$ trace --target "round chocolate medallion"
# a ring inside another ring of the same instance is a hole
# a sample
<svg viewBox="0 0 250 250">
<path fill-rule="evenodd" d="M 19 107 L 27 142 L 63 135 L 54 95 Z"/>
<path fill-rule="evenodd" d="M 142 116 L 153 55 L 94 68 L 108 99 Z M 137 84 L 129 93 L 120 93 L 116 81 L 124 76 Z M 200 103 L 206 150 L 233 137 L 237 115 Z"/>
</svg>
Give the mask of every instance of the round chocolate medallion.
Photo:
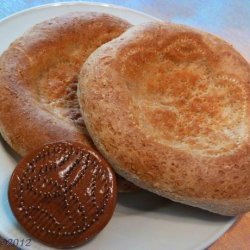
<svg viewBox="0 0 250 250">
<path fill-rule="evenodd" d="M 109 221 L 113 213 L 116 202 L 116 185 L 114 173 L 104 159 L 98 154 L 88 149 L 77 143 L 63 142 L 48 144 L 26 156 L 17 166 L 12 175 L 9 186 L 9 201 L 13 212 L 19 222 L 24 228 L 28 232 L 33 236 L 44 243 L 56 247 L 73 247 L 82 244 L 87 240 L 97 234 Z"/>
</svg>

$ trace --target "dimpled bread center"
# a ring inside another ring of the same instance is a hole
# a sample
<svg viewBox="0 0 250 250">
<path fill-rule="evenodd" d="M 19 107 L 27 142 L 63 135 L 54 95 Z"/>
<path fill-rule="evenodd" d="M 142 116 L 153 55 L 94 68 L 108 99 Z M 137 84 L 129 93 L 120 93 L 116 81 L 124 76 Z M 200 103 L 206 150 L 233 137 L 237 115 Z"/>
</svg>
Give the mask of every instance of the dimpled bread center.
<svg viewBox="0 0 250 250">
<path fill-rule="evenodd" d="M 236 149 L 243 139 L 246 133 L 246 125 L 244 117 L 246 113 L 246 94 L 240 82 L 235 76 L 224 73 L 220 73 L 214 74 L 208 62 L 209 53 L 208 49 L 196 39 L 183 37 L 177 38 L 168 45 L 163 53 L 151 53 L 150 48 L 143 59 L 139 48 L 135 49 L 123 60 L 131 60 L 130 69 L 123 69 L 123 72 L 132 75 L 131 80 L 127 85 L 131 95 L 135 108 L 134 116 L 137 117 L 137 122 L 143 133 L 160 143 L 182 150 L 189 151 L 194 154 L 207 155 L 211 156 L 215 155 L 228 153 Z M 144 64 L 142 71 L 138 74 L 137 64 Z"/>
<path fill-rule="evenodd" d="M 51 112 L 60 118 L 64 119 L 68 122 L 73 124 L 78 127 L 86 129 L 84 121 L 81 114 L 79 103 L 77 97 L 77 92 L 78 76 L 82 65 L 91 53 L 100 46 L 117 36 L 121 33 L 120 27 L 112 28 L 108 26 L 107 27 L 102 23 L 94 22 L 91 27 L 88 27 L 92 33 L 85 37 L 84 41 L 79 40 L 75 43 L 71 42 L 65 45 L 65 48 L 61 51 L 57 52 L 56 61 L 51 62 L 50 58 L 46 58 L 47 62 L 42 74 L 36 80 L 37 84 L 36 88 L 38 100 Z M 97 30 L 101 28 L 102 33 Z"/>
<path fill-rule="evenodd" d="M 65 61 L 66 62 L 59 62 L 54 65 L 44 72 L 38 82 L 38 86 L 39 98 L 42 103 L 50 110 L 58 116 L 64 118 L 70 122 L 73 122 L 76 126 L 83 127 L 85 126 L 82 116 L 81 116 L 79 104 L 77 98 L 77 90 L 78 74 L 80 69 L 79 63 L 73 61 L 69 62 Z"/>
</svg>

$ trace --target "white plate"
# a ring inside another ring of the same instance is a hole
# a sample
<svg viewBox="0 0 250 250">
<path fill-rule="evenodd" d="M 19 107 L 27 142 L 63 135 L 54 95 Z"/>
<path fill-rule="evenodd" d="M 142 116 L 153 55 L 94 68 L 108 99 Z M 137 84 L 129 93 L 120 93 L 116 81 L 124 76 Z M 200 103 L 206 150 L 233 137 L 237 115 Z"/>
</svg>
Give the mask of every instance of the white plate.
<svg viewBox="0 0 250 250">
<path fill-rule="evenodd" d="M 112 219 L 105 229 L 94 239 L 84 246 L 84 250 L 151 250 L 172 249 L 176 250 L 189 249 L 203 249 L 211 244 L 231 226 L 234 221 L 234 219 L 217 215 L 198 209 L 174 203 L 152 194 L 145 192 L 139 192 L 137 193 L 119 195 L 118 204 L 114 215 Z M 0 35 L 1 39 L 0 48 L 0 53 L 6 49 L 11 42 L 29 28 L 35 24 L 49 18 L 73 11 L 93 11 L 104 12 L 112 14 L 128 20 L 133 24 L 137 24 L 158 19 L 151 16 L 126 8 L 104 4 L 80 3 L 57 3 L 27 10 L 11 16 L 0 22 Z M 23 239 L 30 238 L 19 226 L 12 214 L 9 205 L 7 197 L 7 193 L 9 178 L 17 162 L 17 158 L 1 138 L 0 146 L 0 234 L 8 239 L 18 239 L 20 248 Z M 48 249 L 33 238 L 27 249 Z M 23 243 L 28 243 L 28 241 L 23 241 Z"/>
</svg>

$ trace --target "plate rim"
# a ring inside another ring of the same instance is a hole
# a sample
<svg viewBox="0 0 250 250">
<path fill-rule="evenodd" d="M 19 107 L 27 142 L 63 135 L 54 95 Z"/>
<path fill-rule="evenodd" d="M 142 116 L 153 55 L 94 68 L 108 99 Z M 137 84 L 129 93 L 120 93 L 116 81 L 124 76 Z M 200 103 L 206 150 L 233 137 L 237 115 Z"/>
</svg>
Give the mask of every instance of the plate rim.
<svg viewBox="0 0 250 250">
<path fill-rule="evenodd" d="M 60 2 L 44 4 L 35 6 L 18 11 L 0 19 L 0 26 L 4 25 L 9 21 L 14 18 L 18 18 L 18 17 L 30 12 L 44 10 L 42 9 L 47 9 L 54 8 L 62 6 L 74 6 L 79 5 L 84 6 L 103 7 L 109 9 L 121 10 L 145 17 L 152 19 L 152 21 L 158 21 L 162 22 L 163 20 L 146 13 L 127 7 L 114 4 L 98 2 L 93 2 L 72 1 L 70 2 Z M 194 250 L 200 250 L 209 248 L 212 244 L 234 225 L 237 220 L 237 217 L 228 217 L 229 218 L 228 220 L 216 233 L 209 237 L 209 239 L 196 246 Z M 8 235 L 1 231 L 0 232 L 0 236 L 5 239 L 8 238 Z M 43 243 L 38 242 L 38 243 L 42 244 Z M 92 11 L 95 12 L 95 10 Z"/>
<path fill-rule="evenodd" d="M 35 6 L 18 11 L 11 14 L 1 19 L 0 20 L 0 24 L 1 26 L 4 22 L 8 21 L 13 18 L 26 13 L 26 12 L 35 11 L 52 7 L 53 8 L 64 5 L 69 6 L 79 5 L 92 6 L 99 6 L 110 9 L 124 10 L 125 11 L 132 12 L 141 16 L 150 18 L 151 19 L 162 22 L 163 20 L 159 18 L 153 16 L 144 12 L 133 9 L 123 6 L 113 4 L 98 2 L 91 2 L 85 1 L 87 2 L 77 1 L 72 1 L 70 2 L 60 2 L 44 4 Z"/>
</svg>

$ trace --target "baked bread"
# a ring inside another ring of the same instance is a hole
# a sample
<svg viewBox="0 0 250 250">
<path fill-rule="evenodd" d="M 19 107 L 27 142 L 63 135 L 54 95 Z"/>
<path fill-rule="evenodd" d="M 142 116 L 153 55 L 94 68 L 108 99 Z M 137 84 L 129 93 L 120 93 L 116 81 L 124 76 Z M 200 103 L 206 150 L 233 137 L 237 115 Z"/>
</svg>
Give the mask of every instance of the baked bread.
<svg viewBox="0 0 250 250">
<path fill-rule="evenodd" d="M 217 37 L 185 26 L 159 22 L 146 24 L 133 27 L 116 39 L 102 46 L 91 55 L 82 67 L 79 79 L 78 95 L 86 126 L 96 146 L 109 161 L 118 173 L 139 186 L 172 200 L 224 215 L 234 215 L 250 210 L 250 150 L 249 129 L 250 67 L 243 57 L 228 44 Z"/>
<path fill-rule="evenodd" d="M 128 28 L 130 24 L 124 20 L 110 15 L 99 13 L 91 13 L 77 12 L 68 14 L 48 20 L 36 25 L 13 43 L 10 46 L 3 54 L 0 59 L 0 131 L 3 137 L 13 149 L 23 156 L 29 152 L 40 147 L 44 144 L 64 140 L 78 142 L 89 146 L 93 146 L 86 130 L 85 125 L 79 110 L 79 106 L 76 94 L 78 76 L 82 62 L 99 46 L 118 36 Z"/>
</svg>

